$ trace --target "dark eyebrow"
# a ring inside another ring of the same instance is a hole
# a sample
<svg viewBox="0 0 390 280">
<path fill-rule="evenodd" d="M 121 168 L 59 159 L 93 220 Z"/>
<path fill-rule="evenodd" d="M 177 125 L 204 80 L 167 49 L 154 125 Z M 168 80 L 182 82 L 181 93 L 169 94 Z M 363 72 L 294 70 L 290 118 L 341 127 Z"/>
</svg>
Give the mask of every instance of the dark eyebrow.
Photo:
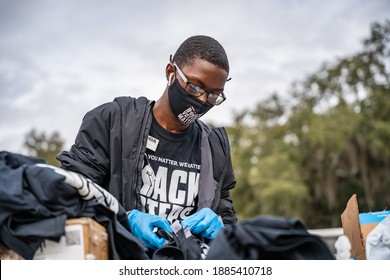
<svg viewBox="0 0 390 280">
<path fill-rule="evenodd" d="M 200 80 L 200 79 L 195 76 L 195 77 L 191 75 L 190 76 L 186 76 L 188 81 L 193 84 L 199 86 L 203 88 L 207 86 Z M 192 81 L 197 81 L 195 82 L 190 82 Z"/>
</svg>

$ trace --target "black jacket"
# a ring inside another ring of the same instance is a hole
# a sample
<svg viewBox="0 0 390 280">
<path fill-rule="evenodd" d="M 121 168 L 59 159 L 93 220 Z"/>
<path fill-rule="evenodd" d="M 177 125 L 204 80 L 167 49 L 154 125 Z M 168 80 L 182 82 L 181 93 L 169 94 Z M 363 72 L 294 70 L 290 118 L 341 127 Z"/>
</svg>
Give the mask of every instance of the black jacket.
<svg viewBox="0 0 390 280">
<path fill-rule="evenodd" d="M 151 127 L 153 102 L 144 97 L 137 98 L 127 97 L 117 97 L 113 102 L 105 103 L 90 111 L 85 115 L 74 144 L 69 151 L 65 151 L 57 156 L 62 168 L 83 174 L 101 186 L 106 188 L 123 206 L 128 211 L 135 208 L 140 209 L 140 199 L 139 192 L 142 185 L 142 179 L 141 174 L 148 135 Z M 208 207 L 221 216 L 225 224 L 231 224 L 237 221 L 229 189 L 233 189 L 236 183 L 230 156 L 230 147 L 225 130 L 208 126 L 199 120 L 194 123 L 202 129 L 201 144 L 201 166 L 197 209 Z"/>
</svg>

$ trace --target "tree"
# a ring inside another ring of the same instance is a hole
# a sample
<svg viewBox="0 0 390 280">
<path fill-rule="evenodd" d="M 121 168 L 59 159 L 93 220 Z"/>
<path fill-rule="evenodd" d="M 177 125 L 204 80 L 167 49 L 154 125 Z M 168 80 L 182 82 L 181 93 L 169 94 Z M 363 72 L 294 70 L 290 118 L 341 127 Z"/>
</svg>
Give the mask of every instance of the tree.
<svg viewBox="0 0 390 280">
<path fill-rule="evenodd" d="M 310 186 L 313 200 L 328 217 L 323 217 L 328 225 L 338 225 L 340 220 L 339 216 L 347 200 L 352 193 L 357 193 L 360 197 L 361 207 L 369 212 L 375 209 L 381 210 L 389 204 L 390 200 L 389 194 L 383 190 L 390 187 L 390 177 L 387 172 L 390 162 L 390 103 L 389 99 L 390 89 L 390 71 L 388 62 L 390 58 L 390 21 L 386 21 L 383 25 L 376 23 L 372 25 L 370 37 L 364 41 L 363 50 L 354 55 L 341 59 L 332 65 L 324 64 L 320 71 L 312 75 L 293 91 L 296 101 L 290 121 L 290 125 L 299 139 L 299 151 L 305 158 L 295 157 L 301 167 L 301 173 L 306 185 Z M 310 222 L 314 222 L 313 216 Z"/>
<path fill-rule="evenodd" d="M 59 162 L 55 159 L 57 154 L 62 151 L 64 142 L 59 133 L 58 132 L 54 132 L 48 135 L 44 132 L 39 132 L 38 133 L 36 129 L 32 129 L 31 131 L 27 133 L 24 142 L 24 146 L 27 150 L 29 155 L 41 158 L 46 160 L 47 164 L 53 165 L 55 166 L 59 166 Z"/>
<path fill-rule="evenodd" d="M 340 216 L 349 197 L 354 193 L 358 193 L 360 206 L 364 211 L 381 210 L 390 204 L 390 171 L 390 87 L 390 21 L 386 20 L 384 24 L 374 23 L 371 27 L 371 34 L 363 43 L 363 49 L 358 53 L 338 60 L 331 64 L 323 64 L 320 69 L 302 81 L 293 84 L 288 99 L 283 100 L 276 94 L 258 104 L 254 111 L 247 111 L 237 116 L 233 127 L 228 130 L 232 143 L 232 153 L 238 181 L 237 188 L 232 194 L 235 201 L 237 210 L 244 218 L 266 213 L 287 216 L 300 216 L 310 227 L 327 227 L 340 226 Z M 249 116 L 251 120 L 250 125 L 246 120 Z"/>
</svg>

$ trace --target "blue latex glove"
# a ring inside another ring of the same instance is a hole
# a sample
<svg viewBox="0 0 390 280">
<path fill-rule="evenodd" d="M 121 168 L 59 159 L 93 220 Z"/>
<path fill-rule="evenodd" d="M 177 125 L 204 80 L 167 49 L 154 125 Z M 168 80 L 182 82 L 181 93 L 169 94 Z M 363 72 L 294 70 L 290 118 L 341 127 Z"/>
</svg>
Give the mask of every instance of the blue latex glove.
<svg viewBox="0 0 390 280">
<path fill-rule="evenodd" d="M 152 230 L 156 227 L 161 228 L 169 232 L 173 232 L 171 227 L 169 221 L 156 215 L 145 213 L 140 211 L 134 208 L 128 215 L 128 219 L 129 221 L 132 234 L 133 234 L 143 242 L 146 247 L 155 250 L 160 248 L 165 244 L 166 239 L 158 237 L 154 231 Z"/>
<path fill-rule="evenodd" d="M 216 214 L 209 208 L 203 208 L 181 222 L 182 227 L 188 227 L 191 232 L 195 234 L 201 234 L 202 237 L 209 239 L 214 239 L 217 235 L 221 228 L 225 227 L 222 222 Z"/>
</svg>

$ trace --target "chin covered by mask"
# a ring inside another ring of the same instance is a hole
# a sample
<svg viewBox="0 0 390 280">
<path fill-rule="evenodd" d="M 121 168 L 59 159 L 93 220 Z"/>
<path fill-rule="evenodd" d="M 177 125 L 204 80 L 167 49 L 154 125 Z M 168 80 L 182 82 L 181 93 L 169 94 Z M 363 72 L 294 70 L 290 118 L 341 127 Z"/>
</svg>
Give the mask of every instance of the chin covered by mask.
<svg viewBox="0 0 390 280">
<path fill-rule="evenodd" d="M 214 106 L 202 101 L 195 97 L 187 93 L 180 85 L 177 79 L 168 87 L 168 93 L 171 109 L 174 114 L 183 125 L 188 125 L 192 123 L 197 119 L 203 115 Z"/>
</svg>

